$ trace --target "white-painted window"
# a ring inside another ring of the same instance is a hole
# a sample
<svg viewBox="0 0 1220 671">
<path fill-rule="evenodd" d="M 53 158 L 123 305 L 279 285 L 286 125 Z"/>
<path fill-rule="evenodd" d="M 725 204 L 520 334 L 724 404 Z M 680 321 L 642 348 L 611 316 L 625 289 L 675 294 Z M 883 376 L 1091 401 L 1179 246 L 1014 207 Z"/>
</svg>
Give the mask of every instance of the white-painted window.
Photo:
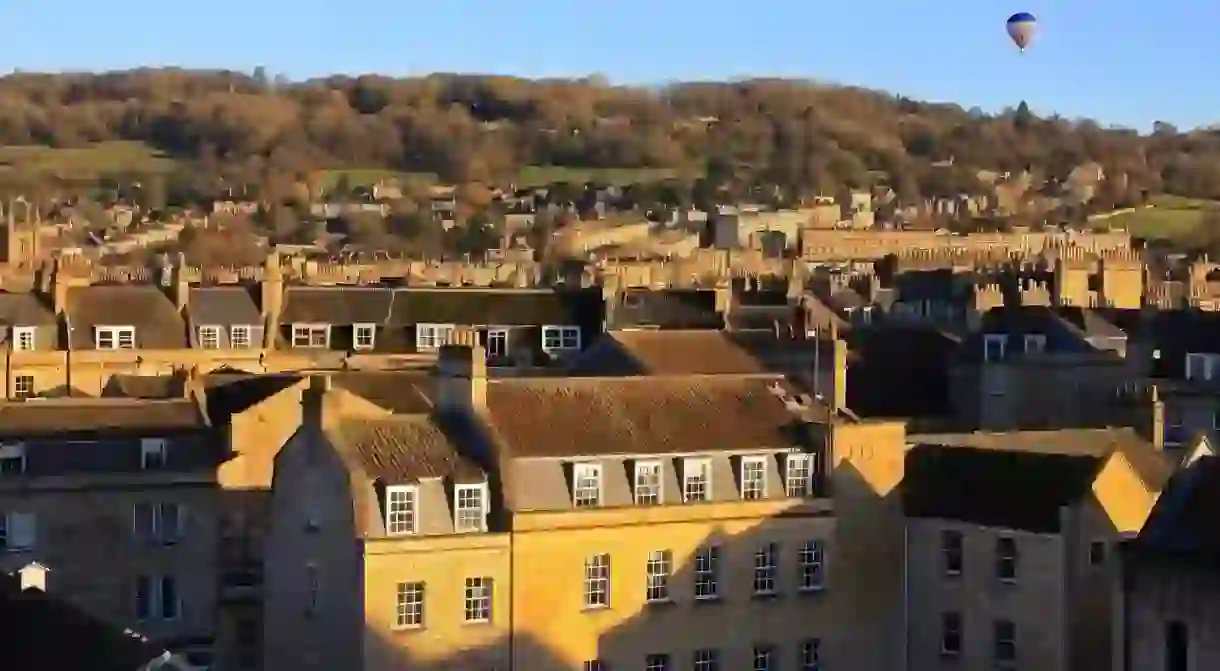
<svg viewBox="0 0 1220 671">
<path fill-rule="evenodd" d="M 186 536 L 187 514 L 186 506 L 178 503 L 138 503 L 133 506 L 133 533 L 137 541 L 143 544 L 160 545 L 174 545 L 182 541 Z"/>
<path fill-rule="evenodd" d="M 130 326 L 96 326 L 95 331 L 95 345 L 97 349 L 102 350 L 135 349 L 135 328 Z"/>
<path fill-rule="evenodd" d="M 418 350 L 424 351 L 437 349 L 450 342 L 455 326 L 451 324 L 417 324 L 416 329 L 416 345 Z"/>
<path fill-rule="evenodd" d="M 599 553 L 586 558 L 584 568 L 584 608 L 605 608 L 610 606 L 611 566 L 609 554 Z"/>
<path fill-rule="evenodd" d="M 996 362 L 1003 361 L 1006 357 L 1006 352 L 1008 336 L 1005 334 L 987 334 L 983 336 L 983 357 L 985 362 Z"/>
<path fill-rule="evenodd" d="M 743 457 L 740 464 L 741 490 L 742 500 L 759 500 L 764 498 L 766 490 L 766 462 L 765 457 Z"/>
<path fill-rule="evenodd" d="M 154 470 L 163 468 L 167 465 L 168 449 L 168 445 L 166 439 L 154 438 L 145 438 L 141 440 L 141 468 L 145 470 Z"/>
<path fill-rule="evenodd" d="M 0 550 L 11 552 L 19 552 L 33 548 L 36 542 L 37 534 L 37 519 L 35 514 L 23 512 L 11 512 L 0 515 Z"/>
<path fill-rule="evenodd" d="M 137 620 L 146 621 L 154 619 L 171 620 L 178 619 L 182 606 L 176 579 L 173 575 L 154 576 L 144 575 L 139 575 L 136 579 L 134 600 Z"/>
<path fill-rule="evenodd" d="M 670 656 L 665 653 L 655 653 L 646 655 L 645 664 L 645 671 L 671 671 L 670 660 Z"/>
<path fill-rule="evenodd" d="M 230 347 L 238 349 L 250 348 L 252 345 L 252 327 L 248 325 L 234 325 L 230 327 Z"/>
<path fill-rule="evenodd" d="M 769 543 L 762 546 L 756 551 L 755 556 L 753 583 L 753 592 L 757 595 L 773 594 L 777 591 L 776 580 L 777 568 L 779 560 L 779 549 L 777 543 Z"/>
<path fill-rule="evenodd" d="M 578 327 L 560 326 L 544 326 L 542 333 L 542 347 L 544 352 L 551 353 L 579 350 L 581 345 L 581 332 Z"/>
<path fill-rule="evenodd" d="M 13 335 L 12 339 L 13 345 L 13 349 L 17 351 L 33 351 L 36 346 L 36 327 L 22 326 L 24 327 L 14 327 L 12 330 Z"/>
<path fill-rule="evenodd" d="M 802 498 L 812 495 L 812 455 L 806 454 L 791 454 L 786 457 L 785 480 L 786 495 L 791 498 Z"/>
<path fill-rule="evenodd" d="M 573 498 L 575 507 L 593 507 L 601 504 L 602 490 L 602 470 L 600 464 L 574 464 L 573 469 L 573 483 L 574 487 Z"/>
<path fill-rule="evenodd" d="M 683 502 L 701 502 L 710 501 L 712 497 L 711 486 L 711 462 L 707 459 L 692 459 L 683 460 Z"/>
<path fill-rule="evenodd" d="M 944 574 L 949 577 L 956 577 L 962 575 L 964 558 L 963 537 L 962 532 L 955 530 L 942 530 L 941 535 L 941 549 Z"/>
<path fill-rule="evenodd" d="M 955 658 L 960 656 L 962 647 L 962 621 L 961 612 L 942 612 L 941 621 L 941 647 L 940 652 L 942 656 Z"/>
<path fill-rule="evenodd" d="M 424 626 L 425 582 L 405 582 L 397 584 L 396 607 L 396 626 L 400 628 L 418 628 Z"/>
<path fill-rule="evenodd" d="M 329 325 L 321 324 L 294 324 L 292 328 L 292 347 L 297 348 L 325 348 L 329 346 Z"/>
<path fill-rule="evenodd" d="M 700 649 L 695 651 L 693 669 L 695 671 L 720 671 L 720 655 L 718 650 L 714 649 Z"/>
<path fill-rule="evenodd" d="M 418 518 L 418 490 L 411 486 L 394 486 L 386 488 L 386 530 L 388 535 L 407 535 L 416 533 Z"/>
<path fill-rule="evenodd" d="M 752 667 L 753 671 L 771 671 L 775 668 L 773 648 L 770 646 L 763 645 L 759 646 L 755 646 L 753 650 L 753 660 Z"/>
<path fill-rule="evenodd" d="M 488 490 L 486 484 L 476 484 L 472 485 L 456 485 L 455 490 L 455 521 L 455 532 L 474 532 L 486 530 L 486 519 L 488 511 Z"/>
<path fill-rule="evenodd" d="M 1037 354 L 1045 351 L 1046 343 L 1046 336 L 1041 334 L 1026 334 L 1024 337 L 1024 352 L 1027 354 Z"/>
<path fill-rule="evenodd" d="M 634 489 L 635 501 L 637 505 L 659 505 L 662 501 L 662 466 L 660 462 L 649 461 L 645 462 L 635 462 Z"/>
<path fill-rule="evenodd" d="M 669 582 L 672 569 L 672 554 L 670 550 L 658 550 L 650 552 L 646 564 L 646 600 L 650 602 L 662 602 L 670 600 L 669 587 Z"/>
<path fill-rule="evenodd" d="M 804 591 L 821 591 L 825 585 L 825 545 L 823 540 L 816 539 L 807 541 L 802 546 L 798 556 L 799 578 L 799 590 Z"/>
<path fill-rule="evenodd" d="M 13 379 L 13 397 L 19 399 L 27 399 L 35 396 L 34 383 L 34 377 L 31 375 L 15 375 Z"/>
<path fill-rule="evenodd" d="M 996 620 L 993 624 L 993 656 L 996 669 L 1016 669 L 1018 656 L 1017 645 L 1017 635 L 1015 623 L 1009 620 Z"/>
<path fill-rule="evenodd" d="M 1018 576 L 1018 551 L 1015 537 L 1003 536 L 996 539 L 996 574 L 998 579 L 1007 583 L 1016 583 Z"/>
<path fill-rule="evenodd" d="M 490 622 L 492 615 L 493 582 L 491 577 L 467 577 L 465 581 L 464 606 L 464 621 L 468 623 L 481 623 Z"/>
<path fill-rule="evenodd" d="M 800 643 L 800 671 L 824 671 L 821 662 L 821 638 L 811 638 Z"/>
<path fill-rule="evenodd" d="M 509 329 L 496 328 L 494 329 L 488 329 L 486 340 L 486 352 L 489 357 L 504 357 L 508 356 Z"/>
<path fill-rule="evenodd" d="M 26 455 L 24 447 L 24 443 L 8 443 L 6 444 L 0 444 L 0 477 L 20 475 L 24 473 L 26 468 Z"/>
<path fill-rule="evenodd" d="M 353 326 L 354 331 L 353 336 L 353 349 L 362 350 L 373 349 L 375 345 L 375 337 L 376 329 L 375 325 L 367 324 L 357 324 Z"/>
<path fill-rule="evenodd" d="M 694 584 L 695 598 L 704 600 L 719 598 L 719 584 L 718 580 L 719 566 L 719 548 L 715 546 L 705 546 L 698 549 L 695 556 Z"/>
<path fill-rule="evenodd" d="M 1209 353 L 1187 353 L 1185 371 L 1187 380 L 1210 381 L 1220 378 L 1220 355 Z"/>
<path fill-rule="evenodd" d="M 199 344 L 202 349 L 220 349 L 220 335 L 221 327 L 213 325 L 207 325 L 205 326 L 199 326 L 198 333 Z"/>
</svg>

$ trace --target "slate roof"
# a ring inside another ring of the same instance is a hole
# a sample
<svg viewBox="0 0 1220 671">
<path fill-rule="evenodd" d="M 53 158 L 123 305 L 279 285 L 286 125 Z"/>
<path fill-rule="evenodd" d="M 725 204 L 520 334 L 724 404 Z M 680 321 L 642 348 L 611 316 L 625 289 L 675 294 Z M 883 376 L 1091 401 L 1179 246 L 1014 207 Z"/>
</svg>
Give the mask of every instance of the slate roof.
<svg viewBox="0 0 1220 671">
<path fill-rule="evenodd" d="M 335 446 L 343 452 L 361 472 L 371 480 L 382 480 L 386 485 L 417 483 L 422 479 L 445 478 L 457 483 L 478 483 L 486 480 L 486 473 L 471 460 L 464 456 L 446 434 L 439 424 L 426 415 L 410 415 L 377 420 L 364 419 L 344 421 L 328 431 Z"/>
<path fill-rule="evenodd" d="M 16 578 L 4 576 L 0 588 L 0 643 L 0 658 L 6 671 L 135 671 L 164 654 L 165 648 L 106 624 L 70 604 L 36 589 L 21 590 Z"/>
<path fill-rule="evenodd" d="M 1140 322 L 1136 316 L 1128 315 L 1125 320 L 1129 328 L 1138 332 L 1138 338 L 1160 352 L 1160 356 L 1151 361 L 1153 377 L 1180 378 L 1185 377 L 1185 354 L 1190 353 L 1209 353 L 1220 354 L 1220 313 L 1191 310 L 1166 310 L 1153 313 Z"/>
<path fill-rule="evenodd" d="M 279 319 L 282 324 L 301 323 L 321 323 L 335 325 L 350 325 L 359 323 L 376 324 L 385 324 L 389 321 L 394 294 L 393 290 L 385 288 L 353 287 L 316 287 L 292 286 L 286 288 L 284 302 Z"/>
<path fill-rule="evenodd" d="M 989 335 L 1009 335 L 1008 351 L 1012 356 L 1024 352 L 1024 335 L 1041 335 L 1046 338 L 1045 351 L 1060 353 L 1083 352 L 1111 349 L 1113 340 L 1125 340 L 1126 333 L 1110 321 L 1104 313 L 1095 310 L 1070 307 L 1020 306 L 996 307 L 984 313 L 979 327 L 963 341 L 962 355 L 969 360 L 982 361 L 984 338 Z"/>
<path fill-rule="evenodd" d="M 283 324 L 308 322 L 347 325 L 362 323 L 392 326 L 406 326 L 421 323 L 514 326 L 543 325 L 566 325 L 599 326 L 604 318 L 604 306 L 599 290 L 564 290 L 453 288 L 425 288 L 397 289 L 381 287 L 289 287 L 280 319 Z"/>
<path fill-rule="evenodd" d="M 0 436 L 21 438 L 42 435 L 54 435 L 80 433 L 127 433 L 160 434 L 203 429 L 206 425 L 199 407 L 192 399 L 164 400 L 96 399 L 46 400 L 32 402 L 0 402 Z"/>
<path fill-rule="evenodd" d="M 490 422 L 512 457 L 566 457 L 584 455 L 676 454 L 714 450 L 772 449 L 795 445 L 793 430 L 797 417 L 770 388 L 780 383 L 777 376 L 717 376 L 515 379 L 488 380 L 487 400 Z"/>
<path fill-rule="evenodd" d="M 617 297 L 617 303 L 614 308 L 612 329 L 638 327 L 654 327 L 664 329 L 719 329 L 724 327 L 724 315 L 716 310 L 716 296 L 713 290 L 668 289 L 664 290 L 627 289 Z"/>
<path fill-rule="evenodd" d="M 31 293 L 20 293 L 0 292 L 0 325 L 13 326 L 54 326 L 56 322 L 55 315 L 39 296 Z"/>
<path fill-rule="evenodd" d="M 204 287 L 190 289 L 186 311 L 195 325 L 258 325 L 263 323 L 263 318 L 249 291 L 242 287 Z"/>
<path fill-rule="evenodd" d="M 1147 525 L 1140 535 L 1129 544 L 1129 548 L 1142 555 L 1201 561 L 1208 570 L 1215 571 L 1220 564 L 1220 527 L 1216 523 L 1216 513 L 1220 508 L 1220 458 L 1204 456 L 1175 476 L 1162 496 Z"/>
<path fill-rule="evenodd" d="M 697 374 L 750 374 L 766 372 L 760 362 L 746 350 L 734 343 L 727 333 L 720 331 L 622 331 L 612 332 L 597 342 L 574 363 L 570 372 L 576 375 L 680 375 Z"/>
<path fill-rule="evenodd" d="M 136 347 L 147 349 L 178 349 L 187 347 L 186 326 L 175 305 L 157 287 L 150 285 L 96 285 L 85 287 L 73 287 L 68 290 L 65 312 L 68 318 L 70 348 L 77 350 L 94 350 L 94 326 L 135 326 Z"/>
<path fill-rule="evenodd" d="M 137 375 L 119 374 L 111 377 L 102 391 L 102 397 L 118 397 L 138 399 L 159 399 L 184 398 L 184 379 L 174 375 Z"/>
<path fill-rule="evenodd" d="M 208 415 L 214 425 L 225 424 L 233 415 L 241 412 L 299 382 L 303 379 L 301 375 L 287 374 L 265 374 L 261 375 L 231 373 L 208 375 L 204 377 L 204 391 Z"/>
<path fill-rule="evenodd" d="M 985 526 L 1041 533 L 1059 533 L 1061 508 L 1079 502 L 1090 493 L 1094 480 L 1107 458 L 1117 449 L 1129 455 L 1146 454 L 1128 459 L 1143 478 L 1167 478 L 1166 465 L 1155 466 L 1156 452 L 1129 429 L 1072 429 L 1067 430 L 929 435 L 912 435 L 908 439 L 913 445 L 906 454 L 902 489 L 904 509 L 908 517 L 955 520 Z"/>
<path fill-rule="evenodd" d="M 950 398 L 949 363 L 960 348 L 960 342 L 943 332 L 930 329 L 888 326 L 884 328 L 853 330 L 848 338 L 851 350 L 847 375 L 847 406 L 860 417 L 946 417 L 954 414 Z"/>
<path fill-rule="evenodd" d="M 411 372 L 347 372 L 335 374 L 331 378 L 334 387 L 350 392 L 394 413 L 426 413 L 433 409 L 435 393 L 435 379 L 425 373 Z"/>
</svg>

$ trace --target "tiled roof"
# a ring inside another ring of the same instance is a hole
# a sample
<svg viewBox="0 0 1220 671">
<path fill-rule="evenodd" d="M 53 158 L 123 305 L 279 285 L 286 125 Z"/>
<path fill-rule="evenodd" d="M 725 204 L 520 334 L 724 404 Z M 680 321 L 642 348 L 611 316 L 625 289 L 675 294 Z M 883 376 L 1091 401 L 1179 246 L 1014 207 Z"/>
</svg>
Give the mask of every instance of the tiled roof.
<svg viewBox="0 0 1220 671">
<path fill-rule="evenodd" d="M 1172 481 L 1148 526 L 1133 544 L 1135 549 L 1148 553 L 1166 554 L 1209 561 L 1209 569 L 1214 570 L 1220 560 L 1220 527 L 1216 523 L 1216 513 L 1220 508 L 1220 457 L 1203 457 Z"/>
<path fill-rule="evenodd" d="M 100 433 L 121 432 L 154 434 L 199 429 L 206 426 L 198 405 L 192 400 L 185 399 L 175 400 L 90 399 L 48 400 L 17 402 L 0 402 L 0 436 L 21 437 L 78 433 Z"/>
<path fill-rule="evenodd" d="M 435 392 L 435 379 L 424 373 L 398 372 L 346 372 L 334 374 L 331 379 L 335 387 L 346 390 L 394 413 L 427 413 L 432 409 Z"/>
<path fill-rule="evenodd" d="M 691 290 L 669 289 L 664 290 L 628 289 L 617 297 L 617 303 L 614 307 L 612 329 L 644 326 L 665 329 L 718 329 L 724 326 L 724 316 L 716 310 L 716 295 L 714 290 Z"/>
<path fill-rule="evenodd" d="M 187 311 L 195 325 L 252 325 L 263 324 L 262 316 L 249 291 L 243 287 L 203 287 L 190 289 L 187 307 Z"/>
<path fill-rule="evenodd" d="M 99 285 L 70 288 L 67 293 L 66 311 L 70 328 L 69 341 L 71 348 L 78 350 L 94 349 L 94 326 L 135 326 L 136 347 L 148 349 L 178 349 L 187 347 L 185 323 L 174 304 L 157 287 L 150 285 Z"/>
<path fill-rule="evenodd" d="M 534 290 L 505 289 L 493 290 L 466 288 L 432 289 L 420 288 L 395 290 L 392 320 L 397 324 L 435 323 L 444 324 L 518 326 L 541 325 L 600 325 L 604 318 L 604 303 L 599 290 L 578 289 Z"/>
<path fill-rule="evenodd" d="M 12 326 L 51 326 L 56 324 L 55 316 L 37 295 L 30 293 L 18 293 L 0 292 L 0 324 Z"/>
<path fill-rule="evenodd" d="M 102 397 L 118 397 L 138 399 L 161 399 L 184 398 L 184 380 L 181 376 L 169 375 L 134 375 L 120 374 L 112 376 L 103 389 Z"/>
<path fill-rule="evenodd" d="M 505 379 L 488 381 L 487 400 L 491 423 L 511 455 L 522 457 L 557 457 L 585 455 L 679 454 L 689 452 L 778 448 L 796 444 L 792 430 L 797 418 L 771 389 L 780 383 L 778 377 L 714 376 L 534 379 Z"/>
<path fill-rule="evenodd" d="M 385 288 L 355 287 L 316 287 L 292 286 L 285 290 L 284 304 L 279 317 L 281 323 L 320 323 L 336 325 L 369 324 L 386 324 L 389 320 L 394 294 L 392 290 Z"/>
<path fill-rule="evenodd" d="M 234 373 L 208 375 L 204 377 L 204 383 L 207 411 L 214 425 L 226 423 L 233 415 L 239 413 L 301 381 L 302 376 L 290 374 L 267 374 L 261 375 Z"/>
<path fill-rule="evenodd" d="M 373 420 L 365 419 L 344 421 L 329 432 L 337 448 L 344 451 L 369 479 L 381 480 L 390 485 L 411 483 L 430 478 L 447 478 L 460 483 L 482 482 L 487 476 L 474 462 L 462 455 L 440 426 L 426 415 L 415 415 Z"/>
<path fill-rule="evenodd" d="M 612 332 L 600 340 L 574 364 L 573 374 L 640 375 L 733 374 L 749 374 L 766 372 L 756 358 L 733 342 L 725 332 L 704 330 L 676 331 L 622 331 Z"/>
</svg>

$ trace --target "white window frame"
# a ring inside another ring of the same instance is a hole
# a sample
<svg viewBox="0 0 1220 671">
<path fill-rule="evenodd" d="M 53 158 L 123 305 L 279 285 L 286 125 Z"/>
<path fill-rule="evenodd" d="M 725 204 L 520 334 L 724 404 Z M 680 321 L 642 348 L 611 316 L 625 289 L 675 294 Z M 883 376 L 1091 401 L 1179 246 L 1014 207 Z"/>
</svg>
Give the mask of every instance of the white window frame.
<svg viewBox="0 0 1220 671">
<path fill-rule="evenodd" d="M 741 495 L 742 500 L 763 500 L 766 496 L 766 457 L 749 456 L 741 458 L 740 463 Z"/>
<path fill-rule="evenodd" d="M 825 590 L 826 578 L 826 542 L 821 539 L 813 539 L 803 542 L 798 554 L 799 592 L 819 592 Z"/>
<path fill-rule="evenodd" d="M 3 529 L 0 529 L 0 551 L 16 553 L 30 550 L 34 548 L 37 542 L 37 517 L 35 513 L 21 512 L 11 512 L 0 515 L 0 523 L 3 523 Z"/>
<path fill-rule="evenodd" d="M 1046 344 L 1046 336 L 1042 334 L 1025 334 L 1023 340 L 1023 349 L 1025 354 L 1040 354 L 1045 352 Z"/>
<path fill-rule="evenodd" d="M 422 581 L 409 581 L 397 583 L 396 591 L 395 629 L 418 629 L 424 627 L 425 619 L 426 583 Z"/>
<path fill-rule="evenodd" d="M 753 647 L 752 666 L 753 671 L 772 671 L 774 664 L 773 664 L 775 656 L 773 647 L 765 645 L 757 645 Z"/>
<path fill-rule="evenodd" d="M 328 348 L 330 344 L 330 325 L 318 323 L 293 323 L 291 329 L 292 336 L 291 345 L 294 349 L 313 349 Z M 316 341 L 314 337 L 320 333 L 322 337 L 320 341 Z"/>
<path fill-rule="evenodd" d="M 352 346 L 354 350 L 370 350 L 375 348 L 376 338 L 376 324 L 360 323 L 353 326 Z M 362 342 L 362 336 L 366 336 L 366 342 Z"/>
<path fill-rule="evenodd" d="M 487 576 L 465 577 L 463 621 L 468 624 L 490 623 L 493 616 L 493 606 L 494 586 L 493 579 Z"/>
<path fill-rule="evenodd" d="M 945 576 L 954 578 L 962 576 L 964 570 L 964 549 L 965 541 L 963 532 L 955 529 L 945 529 L 941 531 L 940 538 L 942 565 L 942 569 Z"/>
<path fill-rule="evenodd" d="M 581 347 L 581 331 L 580 327 L 570 326 L 547 325 L 542 328 L 542 349 L 546 354 L 579 351 Z"/>
<path fill-rule="evenodd" d="M 695 503 L 712 501 L 712 464 L 710 458 L 688 458 L 683 461 L 683 503 Z M 701 496 L 693 496 L 696 490 L 692 485 L 701 484 Z"/>
<path fill-rule="evenodd" d="M 167 466 L 168 458 L 168 440 L 161 438 L 143 438 L 141 441 L 141 470 L 158 470 L 163 469 Z"/>
<path fill-rule="evenodd" d="M 416 534 L 419 526 L 420 506 L 418 486 L 406 485 L 386 486 L 385 493 L 385 528 L 387 536 L 406 536 Z M 402 503 L 402 507 L 395 507 Z"/>
<path fill-rule="evenodd" d="M 180 619 L 183 611 L 183 602 L 181 594 L 181 586 L 174 575 L 158 575 L 142 574 L 137 577 L 136 600 L 139 601 L 139 580 L 145 580 L 148 588 L 148 593 L 144 596 L 148 602 L 147 615 L 141 619 L 137 610 L 137 620 L 144 622 L 155 620 L 174 621 Z M 168 581 L 174 588 L 174 611 L 171 616 L 166 615 L 164 605 L 165 586 Z"/>
<path fill-rule="evenodd" d="M 187 523 L 187 508 L 184 504 L 173 502 L 156 503 L 142 502 L 133 505 L 132 511 L 133 521 L 133 534 L 137 540 L 156 545 L 169 546 L 175 545 L 185 540 Z M 148 529 L 141 528 L 142 512 L 147 512 Z M 172 528 L 167 522 L 168 510 L 174 510 Z"/>
<path fill-rule="evenodd" d="M 862 323 L 866 325 L 871 325 L 873 318 L 873 306 L 863 306 L 860 313 L 862 318 Z"/>
<path fill-rule="evenodd" d="M 35 379 L 33 375 L 25 374 L 13 375 L 13 397 L 17 399 L 27 399 L 35 396 Z"/>
<path fill-rule="evenodd" d="M 997 579 L 1001 582 L 1007 584 L 1017 584 L 1019 577 L 1019 550 L 1016 537 L 1008 535 L 1003 535 L 996 538 L 995 547 L 996 558 L 995 570 Z M 1011 547 L 1012 553 L 1004 552 Z"/>
<path fill-rule="evenodd" d="M 95 348 L 99 350 L 112 350 L 135 349 L 135 327 L 127 325 L 94 326 L 94 336 Z"/>
<path fill-rule="evenodd" d="M 577 463 L 572 466 L 573 507 L 580 508 L 598 507 L 602 505 L 604 486 L 602 465 L 591 463 Z"/>
<path fill-rule="evenodd" d="M 249 325 L 231 325 L 229 328 L 229 342 L 230 348 L 237 349 L 247 349 L 252 347 L 252 342 L 253 327 Z"/>
<path fill-rule="evenodd" d="M 0 444 L 0 463 L 17 463 L 15 472 L 10 465 L 4 469 L 0 469 L 0 477 L 25 474 L 27 466 L 27 457 L 24 443 L 18 442 Z"/>
<path fill-rule="evenodd" d="M 1220 378 L 1220 355 L 1209 353 L 1200 353 L 1190 352 L 1185 355 L 1185 376 L 1187 380 L 1210 381 Z"/>
<path fill-rule="evenodd" d="M 1016 668 L 1019 657 L 1017 638 L 1018 638 L 1016 623 L 1010 620 L 994 620 L 992 628 L 992 655 L 995 669 L 1011 669 Z M 1001 655 L 1001 649 L 1011 647 L 1011 655 Z M 1011 631 L 1001 632 L 1002 628 Z M 1011 634 L 1006 636 L 1003 634 Z"/>
<path fill-rule="evenodd" d="M 649 553 L 646 563 L 646 602 L 653 603 L 663 603 L 671 601 L 669 585 L 673 566 L 672 551 L 668 550 L 654 550 Z"/>
<path fill-rule="evenodd" d="M 660 461 L 639 461 L 634 464 L 633 492 L 636 505 L 660 505 L 663 501 L 663 469 Z"/>
<path fill-rule="evenodd" d="M 1001 362 L 1006 359 L 1007 351 L 1007 342 L 1008 338 L 1007 334 L 984 334 L 983 339 L 983 361 L 990 363 Z"/>
<path fill-rule="evenodd" d="M 416 348 L 420 351 L 433 351 L 450 342 L 452 335 L 457 326 L 453 324 L 420 323 L 416 325 Z"/>
<path fill-rule="evenodd" d="M 489 488 L 485 482 L 478 484 L 459 484 L 454 487 L 454 528 L 456 533 L 482 532 L 487 530 L 486 523 L 489 508 L 488 501 Z M 466 505 L 471 500 L 463 501 L 463 494 L 469 495 L 474 494 L 477 507 L 473 508 Z"/>
<path fill-rule="evenodd" d="M 694 580 L 694 599 L 699 600 L 715 600 L 720 598 L 719 579 L 720 547 L 712 545 L 699 547 L 695 553 L 693 574 Z"/>
<path fill-rule="evenodd" d="M 221 327 L 217 325 L 202 325 L 198 327 L 198 340 L 200 349 L 220 349 L 220 343 Z"/>
<path fill-rule="evenodd" d="M 487 344 L 486 353 L 488 357 L 500 358 L 508 356 L 509 340 L 510 329 L 501 327 L 493 327 L 487 329 L 486 342 Z"/>
<path fill-rule="evenodd" d="M 761 546 L 756 550 L 754 558 L 753 589 L 753 594 L 757 596 L 773 595 L 777 593 L 777 579 L 779 559 L 779 547 L 777 543 L 768 543 Z"/>
<path fill-rule="evenodd" d="M 36 346 L 36 327 L 26 326 L 17 326 L 12 328 L 12 350 L 22 352 L 35 350 Z"/>
<path fill-rule="evenodd" d="M 809 497 L 813 492 L 813 455 L 804 453 L 786 455 L 785 464 L 785 493 L 788 498 L 802 498 Z"/>
<path fill-rule="evenodd" d="M 821 659 L 822 645 L 822 640 L 815 637 L 802 641 L 799 650 L 799 671 L 822 671 Z"/>
<path fill-rule="evenodd" d="M 652 653 L 645 656 L 645 671 L 671 671 L 670 664 L 670 656 L 665 653 Z"/>
<path fill-rule="evenodd" d="M 963 638 L 962 614 L 957 611 L 946 611 L 941 614 L 940 656 L 955 658 L 960 657 L 963 645 Z M 952 640 L 956 641 L 956 645 L 949 645 Z"/>
<path fill-rule="evenodd" d="M 599 553 L 586 557 L 584 564 L 584 576 L 583 601 L 585 609 L 602 609 L 611 607 L 611 556 L 607 553 Z"/>
<path fill-rule="evenodd" d="M 693 660 L 693 671 L 720 671 L 720 654 L 718 649 L 698 649 L 694 651 Z"/>
</svg>

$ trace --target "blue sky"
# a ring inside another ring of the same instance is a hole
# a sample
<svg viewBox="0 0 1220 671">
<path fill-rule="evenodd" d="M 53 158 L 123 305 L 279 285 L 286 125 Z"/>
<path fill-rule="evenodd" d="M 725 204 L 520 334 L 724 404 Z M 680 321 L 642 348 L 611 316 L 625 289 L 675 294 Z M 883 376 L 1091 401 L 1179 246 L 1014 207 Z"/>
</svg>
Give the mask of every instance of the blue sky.
<svg viewBox="0 0 1220 671">
<path fill-rule="evenodd" d="M 642 83 L 763 75 L 801 77 L 861 85 L 993 110 L 1025 100 L 1038 112 L 1055 112 L 1147 129 L 1158 118 L 1189 127 L 1220 122 L 1220 87 L 1213 85 L 1220 70 L 1220 3 L 1213 0 L 1058 0 L 1024 0 L 1015 5 L 987 0 L 940 0 L 910 4 L 889 0 L 796 2 L 792 0 L 537 0 L 521 3 L 498 0 L 368 0 L 347 3 L 316 0 L 216 0 L 181 4 L 155 0 L 0 0 L 0 70 L 116 69 L 147 65 L 252 69 L 257 65 L 296 78 L 334 72 L 353 73 L 420 74 L 434 71 L 491 72 L 536 76 L 603 74 L 617 82 Z M 1039 18 L 1039 37 L 1027 54 L 1019 55 L 1004 34 L 1004 19 L 1017 11 L 1029 11 Z"/>
</svg>

